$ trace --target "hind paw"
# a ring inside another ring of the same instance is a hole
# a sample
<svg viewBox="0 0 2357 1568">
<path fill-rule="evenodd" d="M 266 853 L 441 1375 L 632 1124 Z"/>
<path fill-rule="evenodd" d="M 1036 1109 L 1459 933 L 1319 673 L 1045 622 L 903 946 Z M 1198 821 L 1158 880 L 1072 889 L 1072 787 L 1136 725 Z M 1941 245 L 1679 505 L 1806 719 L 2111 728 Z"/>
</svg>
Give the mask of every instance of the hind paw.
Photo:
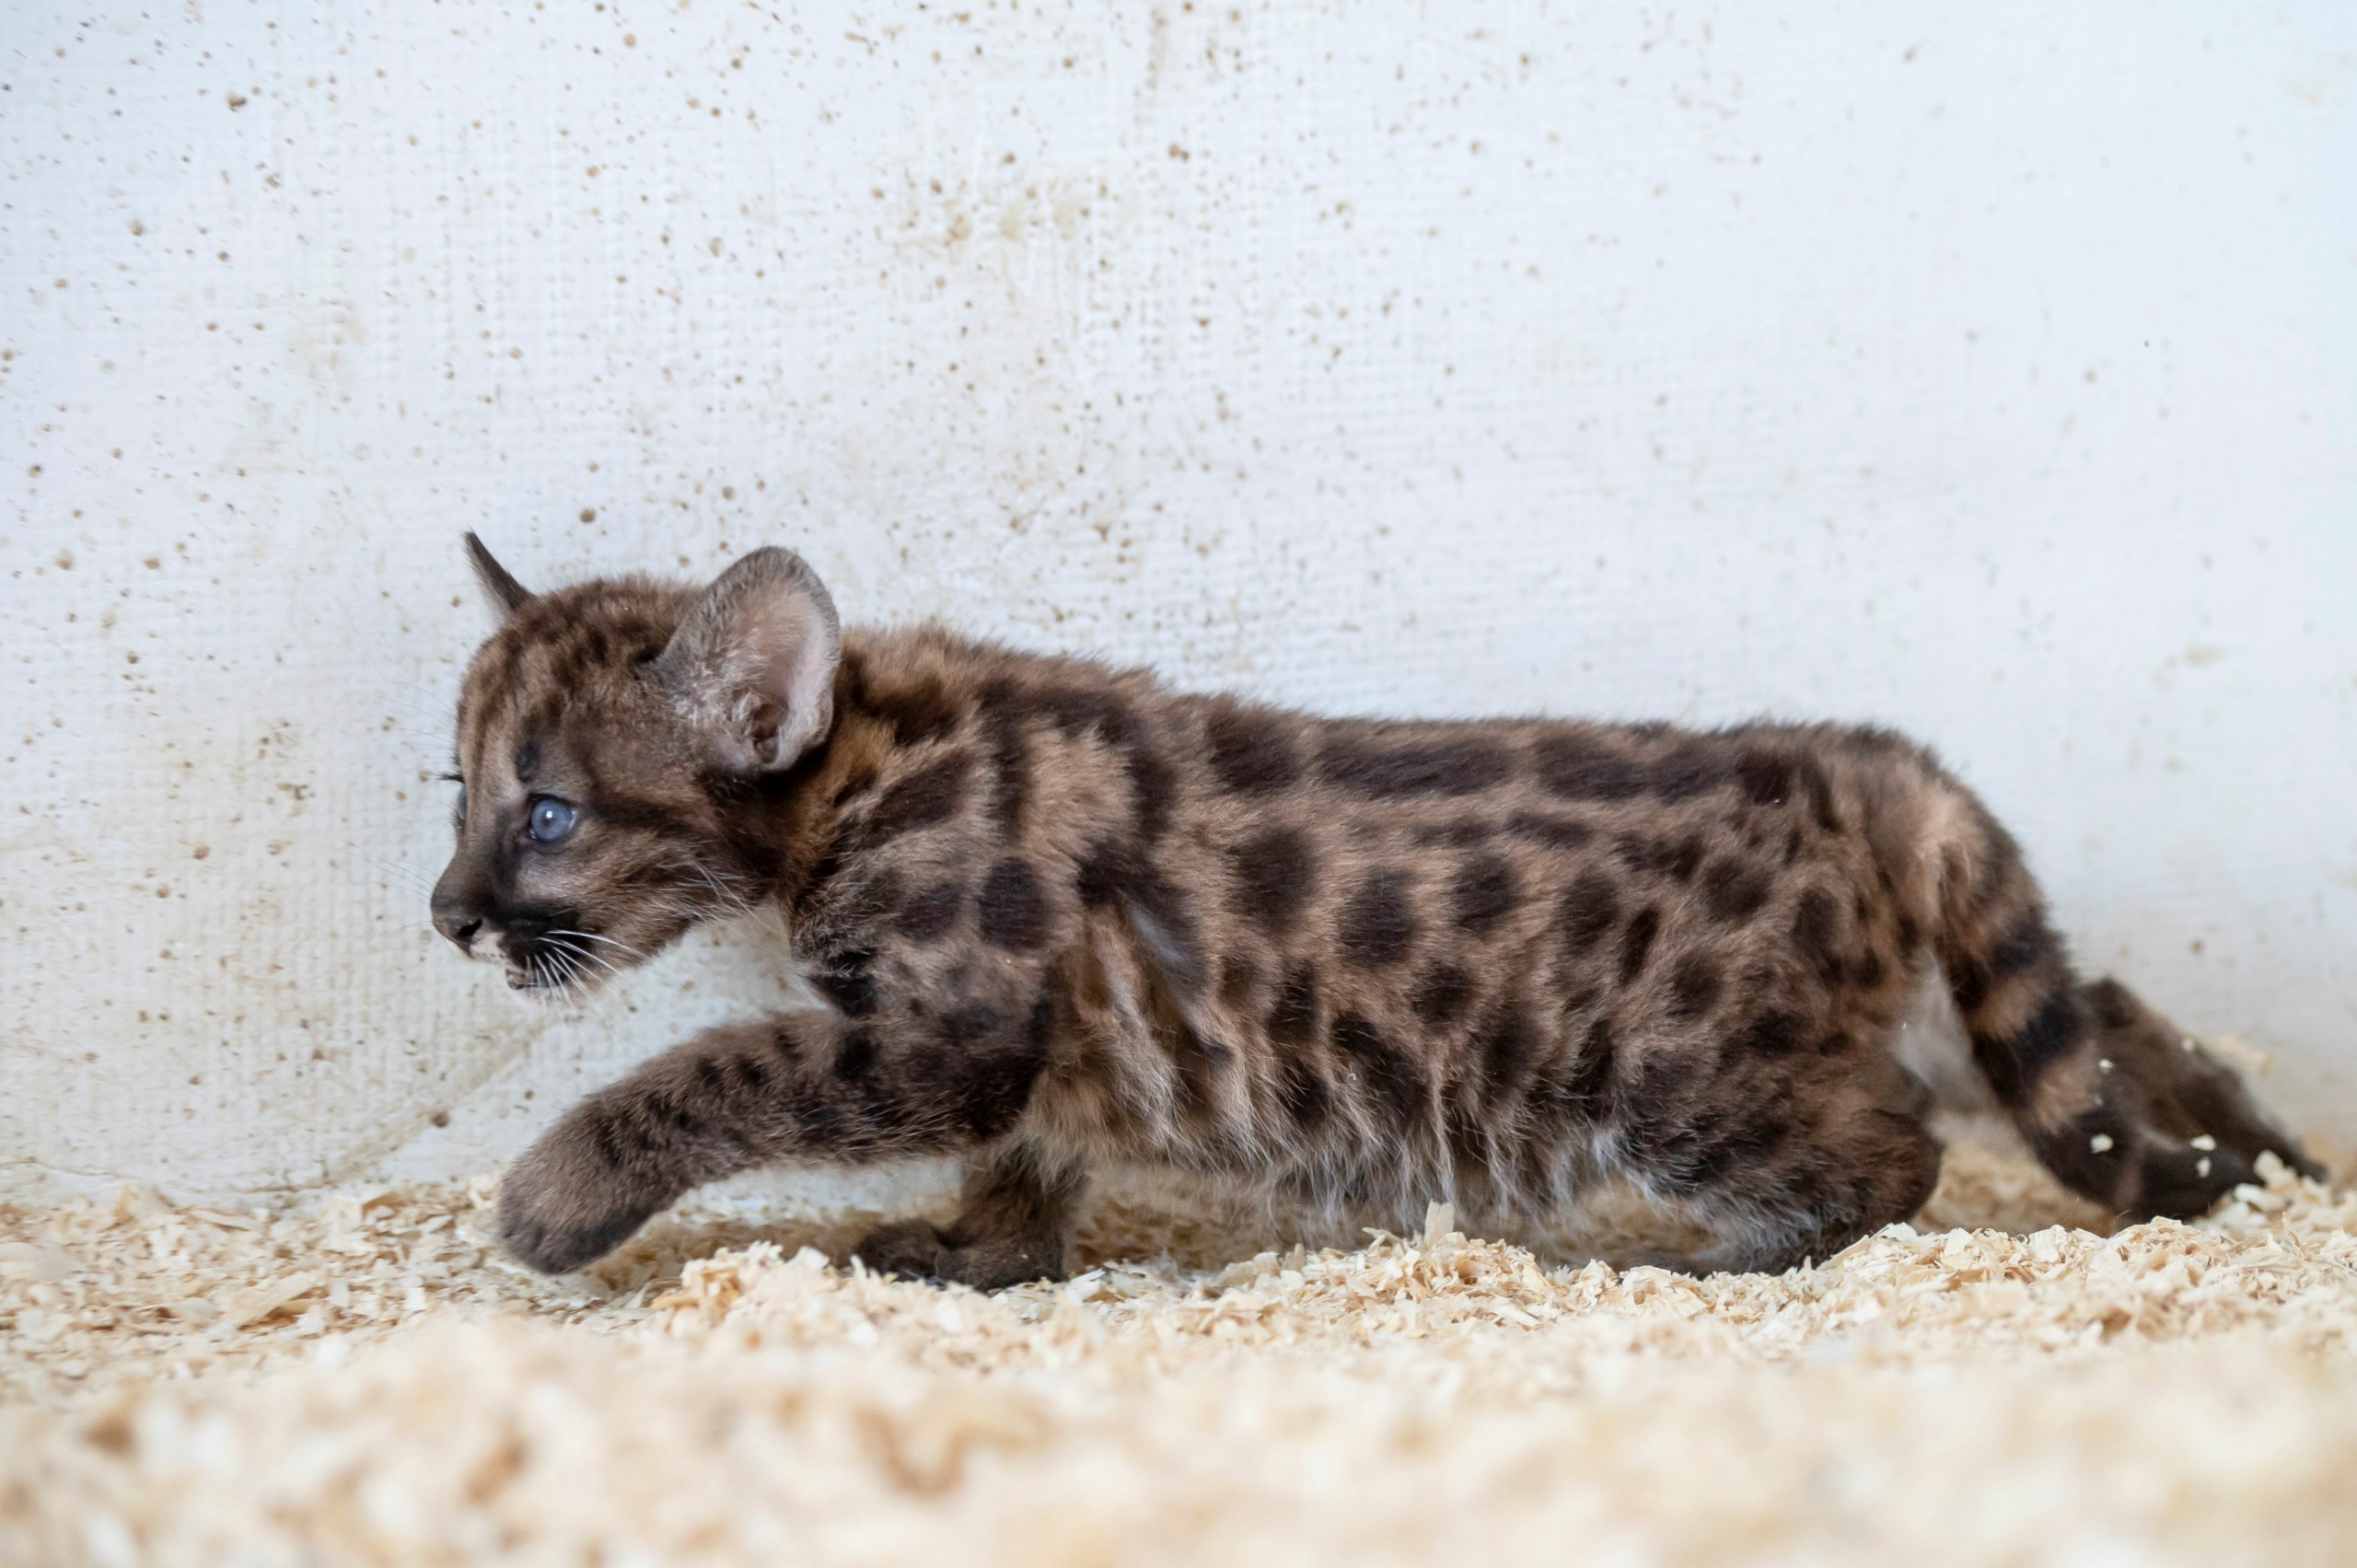
<svg viewBox="0 0 2357 1568">
<path fill-rule="evenodd" d="M 2158 1216 L 2189 1220 L 2203 1214 L 2238 1186 L 2261 1180 L 2250 1162 L 2230 1148 L 2154 1140 L 2143 1151 L 2139 1206 Z"/>
<path fill-rule="evenodd" d="M 885 1224 L 869 1232 L 853 1249 L 853 1256 L 873 1272 L 924 1280 L 940 1279 L 944 1243 L 939 1228 L 927 1220 L 912 1219 Z"/>
</svg>

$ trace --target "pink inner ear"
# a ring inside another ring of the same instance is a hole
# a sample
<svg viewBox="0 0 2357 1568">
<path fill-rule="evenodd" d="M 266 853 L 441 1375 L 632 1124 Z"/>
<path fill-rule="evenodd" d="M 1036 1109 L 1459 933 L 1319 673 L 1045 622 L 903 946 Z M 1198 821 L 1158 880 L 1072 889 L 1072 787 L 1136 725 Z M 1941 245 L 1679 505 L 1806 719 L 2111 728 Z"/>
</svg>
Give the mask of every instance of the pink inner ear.
<svg viewBox="0 0 2357 1568">
<path fill-rule="evenodd" d="M 756 698 L 746 720 L 747 735 L 755 755 L 766 764 L 774 761 L 779 732 L 784 715 L 783 704 L 767 697 Z"/>
<path fill-rule="evenodd" d="M 708 741 L 733 767 L 772 770 L 785 765 L 822 737 L 831 712 L 831 681 L 840 643 L 831 600 L 798 557 L 774 548 L 749 553 L 715 581 L 690 612 L 657 661 L 657 668 L 688 718 L 706 730 Z"/>
</svg>

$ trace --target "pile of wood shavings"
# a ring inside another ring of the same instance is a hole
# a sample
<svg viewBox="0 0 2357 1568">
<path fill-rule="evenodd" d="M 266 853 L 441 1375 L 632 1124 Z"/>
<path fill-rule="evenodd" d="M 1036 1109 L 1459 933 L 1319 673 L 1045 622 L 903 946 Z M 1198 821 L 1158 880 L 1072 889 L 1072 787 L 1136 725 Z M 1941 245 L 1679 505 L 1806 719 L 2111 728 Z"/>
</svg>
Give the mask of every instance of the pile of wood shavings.
<svg viewBox="0 0 2357 1568">
<path fill-rule="evenodd" d="M 1695 1280 L 1650 1269 L 1552 1268 L 1521 1249 L 1462 1237 L 1437 1210 L 1420 1237 L 1260 1251 L 1206 1219 L 1109 1205 L 1091 1222 L 1081 1278 L 985 1296 L 876 1279 L 830 1265 L 866 1216 L 763 1225 L 692 1212 L 664 1220 L 593 1276 L 544 1282 L 506 1265 L 487 1244 L 489 1185 L 346 1193 L 280 1216 L 172 1209 L 151 1197 L 0 1216 L 0 1561 L 124 1562 L 1430 1562 L 1478 1555 L 1611 1562 L 2327 1562 L 2357 1530 L 2357 1202 L 2269 1165 L 2267 1179 L 2197 1225 L 2160 1222 L 2118 1231 L 1890 1228 L 1813 1271 Z M 1995 1218 L 2021 1227 L 2069 1208 L 2034 1169 L 1959 1149 L 1921 1225 Z"/>
</svg>

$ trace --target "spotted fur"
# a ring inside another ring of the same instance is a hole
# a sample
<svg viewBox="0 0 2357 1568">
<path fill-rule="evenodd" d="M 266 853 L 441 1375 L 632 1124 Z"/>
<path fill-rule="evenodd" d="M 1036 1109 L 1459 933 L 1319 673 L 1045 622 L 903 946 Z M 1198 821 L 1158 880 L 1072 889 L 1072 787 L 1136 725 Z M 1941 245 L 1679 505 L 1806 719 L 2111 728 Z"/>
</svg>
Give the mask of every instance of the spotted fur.
<svg viewBox="0 0 2357 1568">
<path fill-rule="evenodd" d="M 1096 1175 L 1172 1171 L 1327 1211 L 1400 1223 L 1445 1199 L 1474 1227 L 1545 1225 L 1608 1191 L 1637 1193 L 1698 1239 L 1664 1259 L 1690 1268 L 1778 1269 L 1832 1251 L 1920 1206 L 1939 1168 L 1923 1085 L 1892 1057 L 1892 1034 L 1925 975 L 1945 975 L 1981 1075 L 2050 1168 L 2077 1190 L 2130 1214 L 2196 1213 L 2241 1180 L 2262 1148 L 2307 1163 L 2223 1069 L 2117 984 L 2076 978 L 2013 840 L 1924 749 L 1878 729 L 1756 724 L 1705 733 L 1535 719 L 1444 723 L 1335 720 L 1167 690 L 1144 673 L 982 645 L 938 629 L 839 632 L 824 588 L 786 552 L 758 551 L 706 589 L 624 577 L 530 596 L 475 546 L 480 572 L 507 617 L 467 672 L 457 732 L 468 802 L 435 916 L 462 947 L 495 947 L 517 985 L 586 983 L 646 956 L 702 918 L 773 906 L 824 1006 L 710 1029 L 586 1098 L 523 1156 L 502 1189 L 502 1232 L 519 1258 L 550 1271 L 587 1263 L 689 1188 L 752 1165 L 960 1156 L 971 1173 L 958 1222 L 890 1225 L 862 1250 L 875 1266 L 992 1286 L 1066 1271 L 1072 1214 Z M 536 843 L 522 826 L 540 795 L 575 806 L 580 824 L 562 844 Z"/>
</svg>

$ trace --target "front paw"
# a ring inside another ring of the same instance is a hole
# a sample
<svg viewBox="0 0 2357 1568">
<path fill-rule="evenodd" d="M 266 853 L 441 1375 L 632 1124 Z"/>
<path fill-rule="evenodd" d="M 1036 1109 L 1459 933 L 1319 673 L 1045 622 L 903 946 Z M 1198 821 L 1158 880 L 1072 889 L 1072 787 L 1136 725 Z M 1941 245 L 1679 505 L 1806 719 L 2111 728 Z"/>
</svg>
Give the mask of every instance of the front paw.
<svg viewBox="0 0 2357 1568">
<path fill-rule="evenodd" d="M 854 1248 L 853 1255 L 872 1272 L 922 1280 L 939 1279 L 944 1240 L 937 1226 L 920 1218 L 885 1224 L 869 1232 Z"/>
<path fill-rule="evenodd" d="M 554 1274 L 578 1270 L 604 1256 L 634 1232 L 672 1197 L 611 1165 L 575 1120 L 570 1117 L 554 1127 L 519 1158 L 502 1180 L 497 1206 L 500 1241 L 515 1258 L 540 1272 Z"/>
</svg>

